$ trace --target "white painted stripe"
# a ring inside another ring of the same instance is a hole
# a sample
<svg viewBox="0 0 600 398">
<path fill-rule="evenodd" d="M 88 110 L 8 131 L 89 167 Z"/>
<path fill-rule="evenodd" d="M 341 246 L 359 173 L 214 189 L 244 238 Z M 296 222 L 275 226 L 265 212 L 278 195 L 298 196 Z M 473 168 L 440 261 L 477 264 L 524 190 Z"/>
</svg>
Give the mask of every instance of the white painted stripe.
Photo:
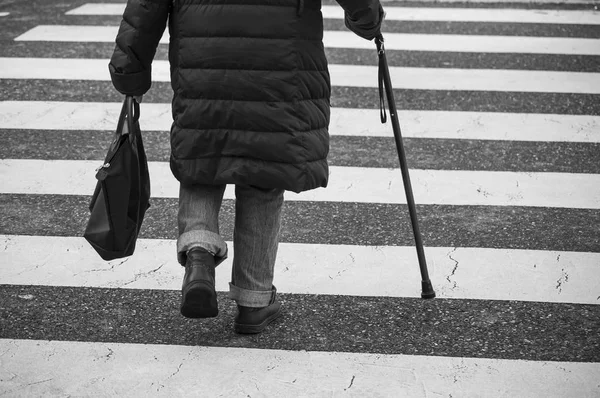
<svg viewBox="0 0 600 398">
<path fill-rule="evenodd" d="M 581 142 L 600 143 L 600 116 L 510 113 L 433 111 L 398 111 L 403 137 L 493 140 Z M 122 105 L 118 103 L 26 101 L 0 101 L 0 129 L 69 130 L 114 130 Z M 330 135 L 382 137 L 393 137 L 390 123 L 380 124 L 379 110 L 369 109 L 331 108 Z M 141 123 L 144 131 L 169 131 L 172 123 L 171 104 L 142 103 L 141 107 L 142 115 Z"/>
<path fill-rule="evenodd" d="M 462 35 L 430 34 L 415 34 L 385 33 L 384 37 L 386 50 L 451 52 L 502 53 L 556 54 L 581 55 L 600 55 L 600 40 L 596 39 L 576 38 L 557 38 L 545 37 Z M 351 33 L 342 31 L 327 31 L 324 37 L 324 46 L 334 48 L 348 48 L 373 49 L 373 43 L 365 40 Z"/>
<path fill-rule="evenodd" d="M 505 206 L 523 206 L 600 209 L 600 174 L 539 173 L 523 172 L 432 170 L 411 170 L 410 174 L 416 203 L 423 204 Z M 95 185 L 95 169 L 100 165 L 100 161 L 19 159 L 12 160 L 2 159 L 0 163 L 0 193 L 13 194 L 91 195 Z M 287 191 L 286 199 L 298 201 L 326 201 L 372 203 L 406 203 L 400 169 L 363 168 L 359 167 L 330 167 L 330 181 L 327 189 L 317 189 L 297 194 Z M 178 182 L 173 178 L 167 162 L 149 162 L 153 197 L 177 198 L 178 194 Z M 233 188 L 229 185 L 225 198 L 234 198 Z"/>
<path fill-rule="evenodd" d="M 484 36 L 386 33 L 385 38 L 385 45 L 388 50 L 458 52 L 512 53 L 600 55 L 600 39 L 505 36 Z M 90 42 L 114 42 L 119 27 L 113 26 L 39 25 L 17 37 L 15 41 Z M 324 31 L 324 46 L 332 48 L 347 48 L 376 50 L 373 43 L 346 31 Z M 168 44 L 169 37 L 167 32 L 160 41 Z"/>
<path fill-rule="evenodd" d="M 421 8 L 385 6 L 386 20 L 409 21 L 488 22 L 562 24 L 600 24 L 600 12 L 591 10 L 536 10 L 489 8 Z M 126 4 L 103 3 L 105 4 L 86 4 L 67 12 L 68 15 L 122 15 Z M 322 6 L 323 17 L 330 19 L 343 19 L 343 8 L 337 6 Z"/>
<path fill-rule="evenodd" d="M 0 12 L 0 17 L 4 17 L 9 15 L 11 13 L 7 12 Z"/>
<path fill-rule="evenodd" d="M 470 248 L 425 247 L 425 251 L 430 275 L 438 298 L 459 299 L 508 300 L 586 304 L 600 304 L 600 253 Z M 175 290 L 180 290 L 183 272 L 175 257 L 176 241 L 166 240 L 140 239 L 134 255 L 125 260 L 103 261 L 83 238 L 61 237 L 0 235 L 0 272 L 3 284 Z M 394 246 L 366 246 L 286 243 L 280 243 L 275 271 L 275 282 L 279 292 L 298 294 L 405 297 L 420 297 L 420 274 L 415 248 Z M 235 247 L 229 242 L 229 258 L 218 267 L 216 275 L 216 290 L 227 292 Z"/>
<path fill-rule="evenodd" d="M 122 15 L 125 9 L 126 3 L 88 3 L 68 11 L 64 14 L 69 15 Z"/>
<path fill-rule="evenodd" d="M 182 346 L 174 345 L 76 342 L 0 339 L 4 379 L 0 387 L 0 394 L 10 396 L 44 396 L 49 394 L 64 396 L 90 396 L 100 391 L 107 396 L 159 396 L 170 397 L 189 396 L 191 392 L 201 392 L 201 396 L 245 397 L 250 396 L 273 397 L 299 396 L 306 397 L 366 396 L 381 397 L 423 397 L 446 396 L 469 397 L 591 397 L 600 395 L 597 377 L 600 372 L 600 363 L 540 361 L 434 356 L 278 350 L 224 347 Z"/>
<path fill-rule="evenodd" d="M 402 89 L 492 91 L 575 93 L 600 94 L 600 73 L 510 70 L 419 68 L 390 67 L 390 74 L 394 88 Z M 108 60 L 101 59 L 15 58 L 0 58 L 0 79 L 56 79 L 109 81 Z M 331 83 L 335 86 L 362 87 L 377 87 L 377 66 L 342 65 L 332 64 L 329 68 L 331 75 Z M 170 70 L 168 61 L 153 61 L 153 82 L 170 82 Z"/>
<path fill-rule="evenodd" d="M 572 5 L 581 5 L 596 4 L 598 0 L 511 0 L 510 3 L 514 3 L 527 4 L 534 6 L 538 4 L 545 4 L 560 5 L 564 6 L 565 4 Z M 488 4 L 488 3 L 496 5 L 501 4 L 498 0 L 421 0 L 418 2 L 427 3 L 444 3 L 448 4 L 459 3 L 482 4 Z M 390 2 L 399 1 L 397 0 L 382 0 L 383 5 Z M 400 3 L 405 2 L 409 2 L 412 0 L 399 0 Z"/>
<path fill-rule="evenodd" d="M 428 8 L 394 7 L 384 5 L 387 21 L 428 21 L 451 22 L 477 22 L 488 23 L 493 22 L 516 23 L 566 24 L 600 24 L 600 13 L 596 10 L 550 10 L 534 9 L 530 10 L 520 9 L 490 8 Z M 343 19 L 343 10 L 338 6 L 322 6 L 323 18 Z"/>
<path fill-rule="evenodd" d="M 565 72 L 545 71 L 517 70 L 454 69 L 434 68 L 412 68 L 390 67 L 390 74 L 393 87 L 400 89 L 433 90 L 501 91 L 518 92 L 536 92 L 600 94 L 600 73 Z M 344 65 L 330 65 L 329 69 L 331 73 L 331 85 L 336 86 L 363 87 L 377 87 L 377 67 L 372 66 Z"/>
<path fill-rule="evenodd" d="M 38 41 L 61 42 L 114 42 L 118 31 L 118 26 L 99 26 L 77 25 L 39 25 L 14 38 L 15 41 Z M 168 32 L 161 39 L 161 43 L 168 43 L 169 39 Z"/>
</svg>

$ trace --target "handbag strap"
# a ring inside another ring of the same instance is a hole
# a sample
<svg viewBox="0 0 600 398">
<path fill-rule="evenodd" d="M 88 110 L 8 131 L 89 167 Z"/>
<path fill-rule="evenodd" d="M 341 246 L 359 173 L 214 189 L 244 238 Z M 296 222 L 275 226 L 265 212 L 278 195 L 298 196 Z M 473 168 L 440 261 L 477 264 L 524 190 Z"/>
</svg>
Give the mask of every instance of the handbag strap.
<svg viewBox="0 0 600 398">
<path fill-rule="evenodd" d="M 139 120 L 140 114 L 140 107 L 138 102 L 131 96 L 126 96 L 122 106 L 121 112 L 118 120 L 116 132 L 117 138 L 124 134 L 129 134 L 136 131 L 135 127 L 135 123 Z M 125 131 L 125 122 L 127 122 L 127 128 Z"/>
<path fill-rule="evenodd" d="M 129 119 L 134 123 L 138 121 L 139 120 L 140 112 L 140 107 L 138 102 L 131 96 L 126 96 L 125 103 L 126 101 L 127 107 L 127 112 L 130 117 L 127 119 Z"/>
</svg>

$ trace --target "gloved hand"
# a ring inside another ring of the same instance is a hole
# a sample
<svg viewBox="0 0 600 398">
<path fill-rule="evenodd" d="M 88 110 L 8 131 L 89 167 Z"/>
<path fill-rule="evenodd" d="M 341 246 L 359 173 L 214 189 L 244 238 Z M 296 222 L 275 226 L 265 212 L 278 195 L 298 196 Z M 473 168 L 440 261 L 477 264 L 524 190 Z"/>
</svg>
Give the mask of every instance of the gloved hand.
<svg viewBox="0 0 600 398">
<path fill-rule="evenodd" d="M 381 25 L 385 17 L 385 12 L 380 3 L 379 6 L 378 13 L 363 13 L 362 15 L 356 16 L 354 20 L 346 11 L 345 14 L 345 23 L 346 27 L 359 36 L 367 40 L 372 40 L 380 34 L 381 30 Z"/>
</svg>

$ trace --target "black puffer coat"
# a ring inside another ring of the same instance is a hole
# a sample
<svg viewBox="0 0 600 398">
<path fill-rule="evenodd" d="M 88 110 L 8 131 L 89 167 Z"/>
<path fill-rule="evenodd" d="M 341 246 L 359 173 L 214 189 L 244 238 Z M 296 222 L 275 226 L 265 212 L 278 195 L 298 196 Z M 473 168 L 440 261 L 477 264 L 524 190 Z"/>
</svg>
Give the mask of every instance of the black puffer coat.
<svg viewBox="0 0 600 398">
<path fill-rule="evenodd" d="M 129 0 L 127 5 L 116 41 L 117 45 L 109 66 L 113 83 L 117 90 L 126 95 L 142 95 L 151 87 L 151 65 L 159 41 L 168 21 L 170 34 L 169 57 L 171 68 L 171 82 L 174 93 L 172 108 L 174 121 L 171 131 L 171 168 L 176 178 L 184 183 L 217 184 L 247 184 L 267 188 L 281 188 L 297 192 L 326 186 L 328 179 L 327 155 L 329 148 L 330 80 L 322 41 L 323 27 L 320 0 Z M 378 0 L 339 0 L 346 12 L 346 25 L 369 40 L 377 33 L 381 22 L 381 8 Z"/>
</svg>

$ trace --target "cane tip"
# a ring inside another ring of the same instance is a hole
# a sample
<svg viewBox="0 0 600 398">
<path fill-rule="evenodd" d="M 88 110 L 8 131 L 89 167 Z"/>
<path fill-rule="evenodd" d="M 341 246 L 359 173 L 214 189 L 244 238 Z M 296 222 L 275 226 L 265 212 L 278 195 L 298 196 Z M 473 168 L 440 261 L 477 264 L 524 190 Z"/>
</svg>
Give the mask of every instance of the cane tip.
<svg viewBox="0 0 600 398">
<path fill-rule="evenodd" d="M 430 280 L 426 280 L 428 281 L 422 281 L 422 291 L 421 295 L 422 299 L 431 299 L 436 297 L 435 291 L 434 291 Z"/>
</svg>

